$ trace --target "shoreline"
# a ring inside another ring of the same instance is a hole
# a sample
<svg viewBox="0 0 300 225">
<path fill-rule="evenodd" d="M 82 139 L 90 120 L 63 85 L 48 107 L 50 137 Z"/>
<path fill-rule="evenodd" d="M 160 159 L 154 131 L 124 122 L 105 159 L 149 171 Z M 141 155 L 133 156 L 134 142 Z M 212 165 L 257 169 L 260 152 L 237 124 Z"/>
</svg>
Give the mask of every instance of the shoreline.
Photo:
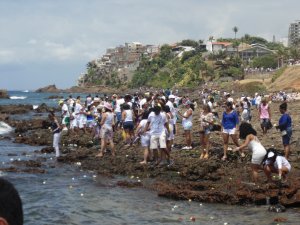
<svg viewBox="0 0 300 225">
<path fill-rule="evenodd" d="M 139 163 L 142 159 L 143 150 L 139 145 L 131 147 L 125 147 L 120 132 L 115 135 L 114 141 L 116 145 L 116 158 L 112 158 L 108 152 L 101 160 L 95 157 L 99 149 L 92 141 L 91 137 L 85 133 L 77 136 L 69 136 L 65 134 L 62 138 L 61 147 L 64 156 L 58 158 L 59 162 L 70 164 L 80 163 L 81 169 L 94 171 L 105 176 L 123 175 L 126 179 L 119 184 L 125 187 L 141 187 L 156 191 L 159 196 L 179 200 L 187 200 L 203 202 L 239 205 L 255 204 L 259 205 L 267 203 L 268 198 L 272 204 L 276 202 L 279 195 L 279 202 L 283 205 L 289 207 L 300 207 L 300 173 L 299 160 L 296 150 L 297 141 L 292 141 L 292 154 L 291 158 L 292 168 L 288 182 L 282 186 L 279 194 L 279 186 L 275 183 L 265 183 L 266 177 L 260 172 L 260 185 L 253 185 L 249 166 L 251 156 L 247 153 L 245 158 L 240 158 L 238 154 L 230 151 L 226 162 L 221 161 L 222 151 L 222 140 L 219 132 L 214 132 L 211 137 L 211 157 L 207 160 L 199 160 L 199 132 L 197 115 L 194 119 L 193 142 L 193 151 L 180 150 L 184 143 L 183 131 L 180 124 L 178 124 L 179 132 L 175 139 L 174 148 L 171 153 L 175 163 L 171 166 L 140 165 Z M 27 121 L 14 121 L 7 118 L 6 122 L 15 128 L 14 142 L 28 144 L 34 146 L 52 146 L 52 137 L 49 133 L 47 120 L 37 118 Z M 267 136 L 262 137 L 258 125 L 257 115 L 253 112 L 254 127 L 259 131 L 259 138 L 267 149 L 273 144 L 275 148 L 282 149 L 279 133 L 272 129 Z M 300 133 L 298 122 L 300 122 L 299 116 L 295 114 L 300 106 L 299 102 L 291 102 L 290 107 L 294 124 L 293 136 L 298 137 Z M 272 103 L 272 107 L 276 120 L 278 116 L 278 103 Z M 41 152 L 51 152 L 53 147 L 47 147 L 47 151 L 42 149 Z"/>
</svg>

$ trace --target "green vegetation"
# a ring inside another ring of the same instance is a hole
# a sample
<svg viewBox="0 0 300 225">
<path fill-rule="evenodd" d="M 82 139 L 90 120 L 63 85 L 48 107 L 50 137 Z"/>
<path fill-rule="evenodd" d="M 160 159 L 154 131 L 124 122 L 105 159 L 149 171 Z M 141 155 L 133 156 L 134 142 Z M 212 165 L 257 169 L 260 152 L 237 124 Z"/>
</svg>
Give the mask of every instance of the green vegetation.
<svg viewBox="0 0 300 225">
<path fill-rule="evenodd" d="M 231 51 L 230 56 L 226 53 L 226 50 L 215 53 L 207 54 L 202 40 L 195 40 L 187 39 L 177 43 L 177 46 L 189 46 L 194 48 L 194 50 L 181 53 L 181 57 L 177 55 L 180 47 L 174 48 L 166 44 L 161 46 L 159 54 L 151 58 L 146 54 L 141 57 L 138 69 L 134 72 L 131 80 L 127 81 L 125 75 L 121 76 L 117 71 L 116 68 L 109 70 L 99 68 L 95 61 L 87 63 L 87 73 L 84 78 L 84 84 L 89 85 L 106 85 L 118 88 L 127 86 L 132 88 L 144 86 L 151 86 L 165 88 L 170 88 L 174 86 L 181 87 L 185 86 L 192 87 L 196 86 L 207 81 L 216 81 L 222 78 L 225 80 L 230 77 L 235 80 L 244 78 L 244 68 L 247 67 L 273 68 L 282 67 L 290 62 L 300 59 L 300 43 L 290 48 L 285 48 L 282 44 L 278 43 L 269 42 L 264 38 L 253 36 L 246 34 L 240 38 L 236 38 L 239 28 L 235 26 L 231 29 L 234 33 L 234 38 L 220 38 L 216 41 L 225 42 L 231 42 L 233 49 L 236 49 L 236 53 Z M 260 44 L 272 50 L 274 54 L 251 58 L 250 60 L 242 61 L 238 53 L 240 43 L 253 44 Z M 283 72 L 284 68 L 277 71 L 272 78 L 273 83 Z M 260 84 L 256 84 L 259 90 L 263 90 L 264 86 Z M 256 90 L 254 86 L 251 86 L 249 91 Z M 209 39 L 211 42 L 214 38 L 212 36 Z"/>
<path fill-rule="evenodd" d="M 277 59 L 275 55 L 265 55 L 265 56 L 254 58 L 252 62 L 251 63 L 252 67 L 257 68 L 255 67 L 272 68 L 274 69 L 277 68 Z"/>
<path fill-rule="evenodd" d="M 271 81 L 273 82 L 284 73 L 284 72 L 287 67 L 285 67 L 287 66 L 283 67 L 276 71 L 272 77 Z"/>
</svg>

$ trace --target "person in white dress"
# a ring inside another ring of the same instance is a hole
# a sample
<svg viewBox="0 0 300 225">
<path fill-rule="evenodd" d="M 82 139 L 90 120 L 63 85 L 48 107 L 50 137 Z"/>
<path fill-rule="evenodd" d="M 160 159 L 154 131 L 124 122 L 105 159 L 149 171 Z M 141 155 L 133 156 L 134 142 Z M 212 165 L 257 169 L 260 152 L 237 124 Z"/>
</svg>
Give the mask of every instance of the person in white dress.
<svg viewBox="0 0 300 225">
<path fill-rule="evenodd" d="M 256 130 L 252 127 L 252 125 L 246 122 L 241 123 L 241 124 L 239 128 L 240 134 L 240 139 L 241 139 L 245 140 L 243 144 L 236 148 L 235 151 L 240 151 L 242 157 L 244 157 L 243 149 L 247 148 L 252 152 L 251 165 L 253 180 L 253 182 L 257 183 L 258 181 L 258 171 L 263 169 L 261 165 L 264 158 L 267 152 L 263 145 L 260 142 L 256 135 L 258 135 L 257 134 Z"/>
</svg>

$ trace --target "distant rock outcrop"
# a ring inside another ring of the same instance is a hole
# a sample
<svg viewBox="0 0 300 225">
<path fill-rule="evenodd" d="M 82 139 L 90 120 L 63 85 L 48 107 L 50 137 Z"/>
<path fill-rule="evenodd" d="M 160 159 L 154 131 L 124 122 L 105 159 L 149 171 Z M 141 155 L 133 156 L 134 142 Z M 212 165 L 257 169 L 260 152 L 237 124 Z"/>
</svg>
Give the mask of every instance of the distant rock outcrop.
<svg viewBox="0 0 300 225">
<path fill-rule="evenodd" d="M 56 88 L 56 85 L 52 84 L 54 85 L 49 85 L 45 87 L 37 89 L 35 92 L 40 93 L 47 93 L 45 92 L 52 93 L 58 93 L 63 91 L 61 90 Z"/>
<path fill-rule="evenodd" d="M 8 95 L 6 90 L 0 90 L 0 99 L 8 99 L 9 97 L 9 95 Z"/>
</svg>

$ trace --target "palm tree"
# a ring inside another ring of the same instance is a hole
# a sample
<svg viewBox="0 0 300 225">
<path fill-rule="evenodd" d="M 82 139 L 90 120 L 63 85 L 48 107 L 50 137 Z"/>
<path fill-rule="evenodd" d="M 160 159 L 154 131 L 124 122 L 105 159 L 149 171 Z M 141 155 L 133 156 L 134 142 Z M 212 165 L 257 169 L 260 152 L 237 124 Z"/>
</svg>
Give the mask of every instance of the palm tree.
<svg viewBox="0 0 300 225">
<path fill-rule="evenodd" d="M 232 29 L 235 34 L 235 38 L 236 40 L 236 35 L 238 31 L 239 30 L 237 26 L 234 26 L 233 29 Z"/>
</svg>

